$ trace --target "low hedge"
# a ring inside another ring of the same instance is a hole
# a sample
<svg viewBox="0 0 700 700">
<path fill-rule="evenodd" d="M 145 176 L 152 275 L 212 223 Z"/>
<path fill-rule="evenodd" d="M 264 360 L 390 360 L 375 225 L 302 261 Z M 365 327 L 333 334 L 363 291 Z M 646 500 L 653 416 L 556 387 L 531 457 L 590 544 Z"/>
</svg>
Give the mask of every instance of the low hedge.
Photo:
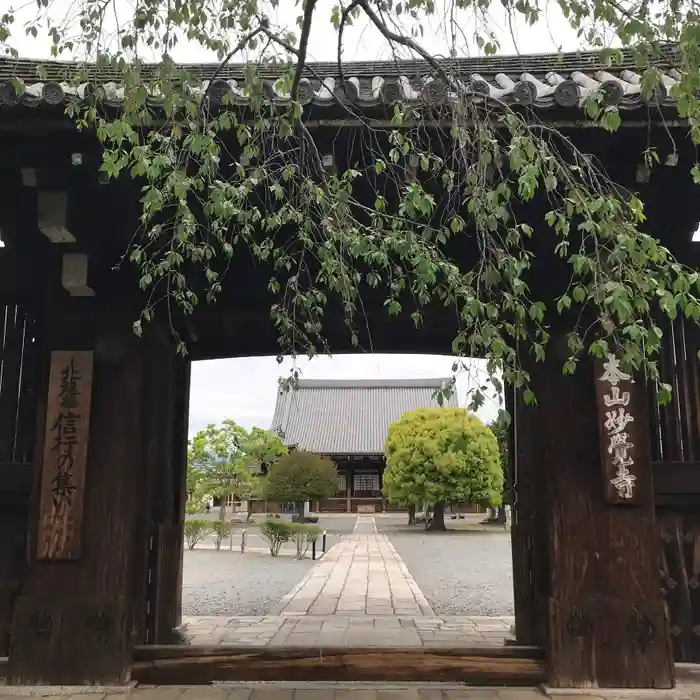
<svg viewBox="0 0 700 700">
<path fill-rule="evenodd" d="M 322 530 L 318 525 L 303 523 L 292 523 L 291 527 L 293 535 L 296 539 L 297 551 L 297 558 L 301 559 L 305 558 L 309 548 L 318 538 L 321 534 Z"/>
<path fill-rule="evenodd" d="M 268 541 L 270 552 L 273 557 L 277 556 L 283 544 L 291 539 L 293 533 L 291 524 L 281 519 L 267 519 L 260 524 L 260 533 L 262 537 Z"/>
<path fill-rule="evenodd" d="M 235 525 L 234 523 L 229 521 L 216 520 L 211 522 L 211 530 L 215 536 L 215 546 L 217 550 L 219 550 L 224 539 L 230 537 Z"/>
<path fill-rule="evenodd" d="M 293 523 L 280 519 L 267 519 L 260 524 L 260 535 L 269 542 L 271 556 L 277 556 L 283 544 L 296 538 L 297 546 L 297 558 L 304 558 L 311 544 L 318 539 L 322 532 L 322 528 L 317 525 L 304 523 Z"/>
<path fill-rule="evenodd" d="M 189 549 L 193 550 L 199 542 L 207 536 L 212 530 L 212 522 L 204 519 L 186 519 L 184 525 L 185 538 Z"/>
</svg>

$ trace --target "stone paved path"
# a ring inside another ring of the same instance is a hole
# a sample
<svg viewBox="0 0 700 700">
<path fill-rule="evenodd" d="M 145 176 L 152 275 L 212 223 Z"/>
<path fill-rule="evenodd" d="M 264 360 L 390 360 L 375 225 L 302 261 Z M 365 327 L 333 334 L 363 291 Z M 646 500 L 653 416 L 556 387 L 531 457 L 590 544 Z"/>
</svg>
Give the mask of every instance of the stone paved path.
<svg viewBox="0 0 700 700">
<path fill-rule="evenodd" d="M 282 601 L 279 613 L 283 615 L 338 615 L 350 617 L 364 615 L 377 616 L 386 615 L 410 617 L 424 615 L 433 616 L 432 609 L 386 535 L 377 534 L 375 521 L 372 516 L 359 516 L 353 535 L 344 538 L 330 550 L 321 561 Z"/>
<path fill-rule="evenodd" d="M 282 600 L 274 615 L 255 617 L 187 617 L 183 619 L 183 631 L 192 645 L 210 645 L 315 647 L 438 647 L 442 648 L 474 646 L 479 644 L 502 645 L 514 622 L 513 617 L 437 617 L 422 592 L 387 537 L 378 533 L 374 516 L 360 514 L 352 535 L 344 536 L 324 557 Z"/>
<path fill-rule="evenodd" d="M 145 686 L 132 689 L 129 693 L 102 694 L 96 687 L 93 692 L 70 695 L 71 692 L 50 694 L 51 688 L 38 689 L 43 700 L 316 700 L 542 700 L 546 698 L 579 698 L 583 700 L 630 700 L 642 698 L 653 700 L 695 700 L 700 697 L 698 686 L 685 688 L 680 687 L 675 691 L 646 691 L 637 698 L 628 691 L 615 696 L 614 691 L 603 693 L 594 689 L 580 691 L 573 695 L 548 694 L 537 688 L 491 688 L 467 687 L 454 684 L 442 684 L 336 683 L 226 683 L 213 686 L 186 687 L 180 686 Z M 27 696 L 27 688 L 19 688 L 17 693 L 0 688 L 0 700 L 9 700 Z"/>
</svg>

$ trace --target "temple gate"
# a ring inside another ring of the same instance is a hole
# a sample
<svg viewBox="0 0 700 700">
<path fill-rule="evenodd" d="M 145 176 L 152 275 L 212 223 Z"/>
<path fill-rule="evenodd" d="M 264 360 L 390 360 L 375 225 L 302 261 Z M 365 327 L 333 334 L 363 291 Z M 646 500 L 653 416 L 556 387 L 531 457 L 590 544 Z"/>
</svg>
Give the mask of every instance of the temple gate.
<svg viewBox="0 0 700 700">
<path fill-rule="evenodd" d="M 8 676 L 10 684 L 122 683 L 129 680 L 136 646 L 167 643 L 178 623 L 184 513 L 189 369 L 191 360 L 277 353 L 275 334 L 268 319 L 267 275 L 234 259 L 220 304 L 173 321 L 190 348 L 188 359 L 177 356 L 167 319 L 152 322 L 139 340 L 131 330 L 142 304 L 134 269 L 122 258 L 138 222 L 139 185 L 128 177 L 108 184 L 97 173 L 102 153 L 93 135 L 75 130 L 62 114 L 68 95 L 56 67 L 49 66 L 47 83 L 35 83 L 36 65 L 15 60 L 0 70 L 21 74 L 28 88 L 21 98 L 8 82 L 2 85 L 0 115 L 0 237 L 0 297 L 4 305 L 0 337 L 0 638 L 9 655 Z M 573 377 L 562 377 L 565 318 L 552 316 L 552 345 L 546 361 L 529 367 L 539 406 L 525 407 L 521 397 L 508 392 L 514 420 L 515 500 L 513 539 L 517 644 L 524 650 L 545 650 L 548 683 L 555 686 L 672 687 L 674 661 L 700 661 L 700 619 L 697 548 L 700 520 L 693 514 L 700 498 L 700 408 L 697 329 L 678 321 L 667 329 L 661 376 L 675 387 L 672 405 L 660 410 L 648 397 L 654 391 L 638 376 L 633 387 L 609 383 L 600 387 L 606 368 L 584 357 Z M 549 108 L 579 148 L 601 159 L 614 180 L 638 189 L 647 206 L 648 225 L 683 262 L 696 266 L 698 255 L 691 242 L 700 211 L 673 205 L 694 200 L 688 171 L 694 155 L 678 130 L 678 165 L 655 172 L 651 183 L 636 178 L 640 148 L 650 140 L 663 146 L 669 127 L 654 119 L 641 99 L 629 104 L 621 130 L 613 135 L 581 127 L 578 100 L 562 89 L 539 102 L 538 87 L 512 93 L 528 108 Z M 449 353 L 455 323 L 443 309 L 432 307 L 420 334 L 405 318 L 386 320 L 379 297 L 365 299 L 369 323 L 359 345 L 386 352 Z M 566 89 L 581 95 L 574 74 L 595 75 L 595 57 L 578 55 L 498 63 L 464 61 L 464 73 L 490 76 L 497 70 L 517 76 L 566 71 Z M 634 425 L 624 459 L 635 457 L 626 474 L 605 457 L 614 430 L 602 410 L 627 392 Z M 335 156 L 335 168 L 347 168 L 353 156 L 335 147 L 338 134 L 361 125 L 345 123 L 329 102 L 329 119 L 314 125 L 319 151 Z M 542 298 L 562 270 L 560 262 L 539 252 L 531 280 Z M 89 431 L 56 439 L 56 425 L 71 425 L 69 411 L 89 413 Z M 334 352 L 352 349 L 343 328 L 331 319 L 327 334 Z M 372 64 L 387 85 L 400 90 L 398 71 L 421 67 Z M 68 481 L 56 456 L 79 464 L 80 482 Z M 383 114 L 398 93 L 385 89 L 374 108 Z M 366 83 L 377 76 L 360 65 L 357 80 Z M 629 474 L 635 476 L 631 499 L 624 496 Z M 202 66 L 202 77 L 210 76 L 214 68 Z M 58 440 L 55 453 L 45 440 Z"/>
</svg>

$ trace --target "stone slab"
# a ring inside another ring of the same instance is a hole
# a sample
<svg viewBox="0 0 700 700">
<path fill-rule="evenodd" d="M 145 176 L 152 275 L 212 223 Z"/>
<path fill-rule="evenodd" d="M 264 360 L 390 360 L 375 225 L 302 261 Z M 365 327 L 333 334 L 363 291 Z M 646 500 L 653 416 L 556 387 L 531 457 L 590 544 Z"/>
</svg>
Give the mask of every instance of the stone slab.
<svg viewBox="0 0 700 700">
<path fill-rule="evenodd" d="M 50 696 L 63 698 L 78 695 L 84 696 L 88 695 L 93 697 L 97 696 L 101 698 L 107 695 L 113 695 L 117 694 L 121 695 L 131 693 L 135 687 L 136 683 L 128 683 L 120 686 L 10 686 L 4 685 L 0 685 L 0 697 L 4 696 L 11 697 L 31 697 L 35 696 L 44 697 Z"/>
<path fill-rule="evenodd" d="M 296 646 L 304 645 L 389 647 L 410 645 L 434 648 L 447 648 L 460 646 L 493 645 L 499 646 L 512 637 L 506 624 L 499 633 L 495 631 L 480 632 L 477 624 L 470 617 L 430 617 L 353 615 L 347 614 L 292 616 L 288 615 L 238 618 L 197 618 L 193 628 L 185 617 L 182 631 L 192 645 L 213 645 Z"/>
</svg>

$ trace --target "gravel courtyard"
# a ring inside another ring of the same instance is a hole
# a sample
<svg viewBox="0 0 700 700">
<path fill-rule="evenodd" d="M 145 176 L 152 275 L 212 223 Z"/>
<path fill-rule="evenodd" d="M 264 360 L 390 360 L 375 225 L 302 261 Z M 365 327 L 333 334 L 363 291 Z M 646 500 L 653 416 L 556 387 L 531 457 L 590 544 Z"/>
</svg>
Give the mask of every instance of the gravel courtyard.
<svg viewBox="0 0 700 700">
<path fill-rule="evenodd" d="M 454 531 L 443 533 L 426 533 L 420 525 L 407 529 L 405 515 L 376 517 L 377 531 L 386 534 L 437 615 L 455 616 L 505 616 L 513 614 L 512 563 L 509 534 L 501 531 L 488 532 Z M 242 556 L 237 552 L 198 549 L 184 552 L 183 614 L 201 616 L 254 616 L 270 614 L 285 595 L 307 574 L 314 564 L 310 559 L 299 561 L 292 556 L 271 557 L 264 554 L 249 553 Z M 345 518 L 321 518 L 320 525 L 329 531 L 329 547 L 342 536 L 352 532 L 357 518 L 352 516 Z M 249 547 L 261 547 L 266 543 L 250 528 Z"/>
<path fill-rule="evenodd" d="M 248 553 L 242 556 L 238 551 L 230 552 L 226 540 L 220 552 L 202 548 L 191 551 L 185 549 L 183 573 L 183 614 L 199 616 L 255 616 L 268 614 L 276 605 L 308 572 L 314 564 L 310 558 L 300 561 L 293 556 L 280 556 L 274 559 L 268 554 Z M 357 517 L 320 518 L 319 525 L 328 531 L 328 545 L 329 549 L 343 534 L 352 533 Z M 248 526 L 248 548 L 266 548 L 268 543 L 259 535 L 256 528 Z M 234 548 L 240 547 L 240 526 L 234 534 Z M 285 550 L 294 552 L 295 546 L 291 543 L 285 546 Z M 214 518 L 217 514 L 209 514 L 201 517 Z"/>
<path fill-rule="evenodd" d="M 506 532 L 466 532 L 426 533 L 418 526 L 414 532 L 392 532 L 392 526 L 382 527 L 382 521 L 377 519 L 378 530 L 386 533 L 411 574 L 437 615 L 466 615 L 505 616 L 514 614 L 512 564 L 510 537 Z"/>
<path fill-rule="evenodd" d="M 209 550 L 185 551 L 183 577 L 183 614 L 201 616 L 225 615 L 230 616 L 249 616 L 266 615 L 290 590 L 296 583 L 302 579 L 314 564 L 310 559 L 298 560 L 293 557 L 281 557 L 273 558 L 268 555 L 248 554 L 242 556 L 238 553 Z"/>
</svg>

